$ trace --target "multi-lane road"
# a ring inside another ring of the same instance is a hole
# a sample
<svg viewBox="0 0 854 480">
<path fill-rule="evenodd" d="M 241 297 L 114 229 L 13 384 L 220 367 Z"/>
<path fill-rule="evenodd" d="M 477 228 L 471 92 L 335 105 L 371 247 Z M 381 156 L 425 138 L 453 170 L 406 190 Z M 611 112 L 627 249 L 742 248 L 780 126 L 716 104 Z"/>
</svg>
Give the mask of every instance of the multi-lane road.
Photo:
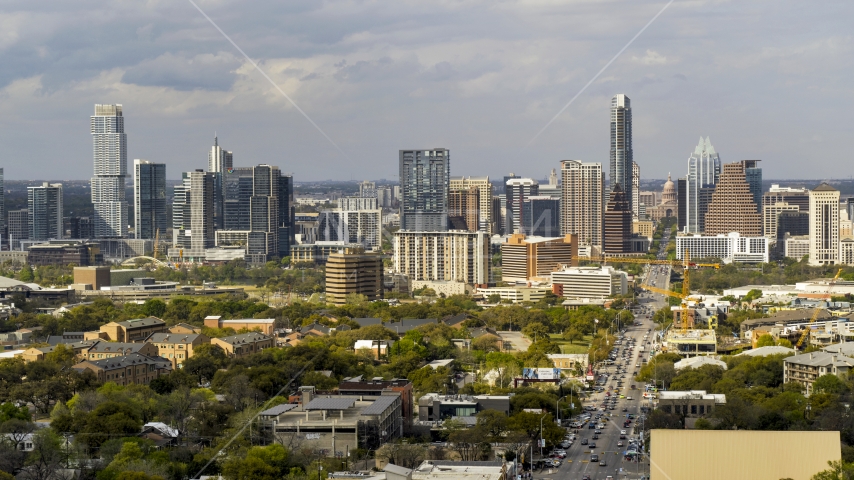
<svg viewBox="0 0 854 480">
<path fill-rule="evenodd" d="M 614 410 L 605 409 L 601 422 L 605 424 L 597 440 L 592 440 L 595 430 L 589 429 L 587 424 L 580 428 L 572 445 L 565 449 L 567 456 L 559 467 L 534 472 L 534 479 L 571 480 L 580 480 L 588 476 L 593 480 L 605 480 L 609 475 L 615 480 L 649 478 L 648 461 L 635 462 L 627 461 L 624 456 L 629 440 L 636 439 L 641 435 L 642 423 L 639 419 L 642 406 L 649 406 L 649 402 L 643 399 L 644 383 L 635 381 L 634 376 L 639 369 L 644 355 L 648 356 L 653 342 L 654 324 L 646 313 L 635 315 L 639 326 L 627 326 L 625 334 L 617 348 L 619 353 L 616 364 L 600 368 L 597 373 L 607 375 L 604 392 L 594 393 L 585 399 L 584 405 L 594 407 L 592 422 L 596 423 L 595 414 L 601 411 L 601 405 L 614 396 L 618 397 Z M 661 288 L 669 288 L 670 266 L 664 265 L 648 266 L 645 273 L 647 282 Z M 638 298 L 642 311 L 653 313 L 667 304 L 663 296 L 646 292 Z M 633 414 L 635 419 L 628 428 L 623 426 L 628 414 Z M 619 446 L 621 430 L 626 430 L 626 439 L 622 441 L 624 446 Z M 607 465 L 591 461 L 593 453 Z M 617 373 L 617 366 L 624 366 L 624 373 Z M 634 339 L 633 346 L 627 347 L 630 339 Z M 582 439 L 587 439 L 587 445 L 582 445 Z M 595 448 L 588 447 L 591 442 L 595 443 Z M 661 243 L 666 247 L 666 237 Z M 622 386 L 617 385 L 622 376 Z M 610 390 L 611 396 L 605 395 Z M 627 398 L 619 398 L 620 394 Z"/>
</svg>

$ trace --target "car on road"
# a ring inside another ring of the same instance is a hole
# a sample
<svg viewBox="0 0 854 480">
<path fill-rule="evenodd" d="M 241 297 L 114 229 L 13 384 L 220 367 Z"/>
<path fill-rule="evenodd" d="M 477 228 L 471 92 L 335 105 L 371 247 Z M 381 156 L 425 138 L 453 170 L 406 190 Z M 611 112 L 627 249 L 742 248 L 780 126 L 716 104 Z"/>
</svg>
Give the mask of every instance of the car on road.
<svg viewBox="0 0 854 480">
<path fill-rule="evenodd" d="M 599 466 L 607 466 L 607 465 L 604 459 L 599 462 Z"/>
<path fill-rule="evenodd" d="M 591 449 L 595 449 L 596 448 L 596 444 L 594 442 L 590 442 L 592 443 L 589 443 L 588 447 Z"/>
<path fill-rule="evenodd" d="M 599 456 L 596 454 L 592 454 L 591 457 L 590 461 L 593 462 L 598 462 L 599 460 Z"/>
<path fill-rule="evenodd" d="M 622 441 L 618 441 L 617 445 L 618 447 L 622 447 L 624 446 L 624 442 Z"/>
<path fill-rule="evenodd" d="M 625 435 L 627 434 L 626 431 L 627 430 L 621 430 L 620 433 L 621 435 Z"/>
<path fill-rule="evenodd" d="M 581 442 L 582 445 L 587 445 L 588 443 L 588 439 L 584 438 L 586 439 L 582 439 Z"/>
<path fill-rule="evenodd" d="M 598 440 L 599 438 L 599 436 L 595 434 L 591 437 L 594 440 Z"/>
</svg>

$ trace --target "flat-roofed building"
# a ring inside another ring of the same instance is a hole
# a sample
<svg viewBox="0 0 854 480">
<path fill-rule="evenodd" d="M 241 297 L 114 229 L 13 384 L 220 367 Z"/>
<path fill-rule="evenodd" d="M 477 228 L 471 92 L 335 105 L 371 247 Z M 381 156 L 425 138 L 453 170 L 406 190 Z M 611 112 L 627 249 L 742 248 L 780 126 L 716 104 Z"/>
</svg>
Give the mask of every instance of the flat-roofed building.
<svg viewBox="0 0 854 480">
<path fill-rule="evenodd" d="M 690 329 L 684 333 L 679 329 L 670 329 L 665 337 L 664 346 L 667 352 L 676 353 L 685 357 L 692 357 L 702 355 L 715 355 L 717 352 L 717 344 L 715 331 L 711 329 L 706 330 L 694 329 Z"/>
<path fill-rule="evenodd" d="M 383 298 L 383 269 L 382 258 L 379 254 L 371 253 L 365 253 L 363 249 L 346 249 L 330 255 L 326 264 L 325 276 L 326 298 L 327 302 L 339 305 L 345 305 L 349 294 L 364 295 L 369 302 Z"/>
<path fill-rule="evenodd" d="M 410 473 L 411 480 L 507 480 L 507 464 L 501 461 L 474 461 L 440 460 L 426 460 Z M 400 478 L 395 479 L 388 475 L 390 466 L 386 466 L 387 480 L 400 480 Z"/>
<path fill-rule="evenodd" d="M 509 282 L 524 282 L 532 280 L 544 281 L 549 279 L 552 272 L 557 271 L 562 265 L 577 266 L 578 246 L 577 235 L 567 235 L 563 237 L 527 237 L 523 234 L 514 234 L 509 237 L 505 243 L 501 245 L 502 261 L 502 281 Z"/>
<path fill-rule="evenodd" d="M 387 392 L 395 392 L 401 394 L 403 417 L 410 422 L 413 420 L 413 385 L 411 381 L 405 378 L 399 379 L 385 380 L 380 377 L 376 377 L 371 379 L 363 379 L 362 376 L 343 379 L 339 386 L 338 390 L 341 395 L 350 395 L 364 397 L 378 397 L 383 395 Z"/>
<path fill-rule="evenodd" d="M 652 239 L 655 229 L 654 223 L 650 220 L 635 220 L 632 224 L 632 233 L 644 237 Z"/>
<path fill-rule="evenodd" d="M 568 298 L 607 298 L 613 295 L 625 295 L 629 286 L 626 272 L 616 270 L 610 266 L 601 267 L 568 267 L 552 273 L 551 278 L 554 294 Z"/>
<path fill-rule="evenodd" d="M 776 431 L 655 429 L 651 431 L 650 448 L 650 480 L 690 479 L 695 480 L 746 480 L 790 478 L 796 480 L 809 480 L 815 474 L 828 468 L 828 462 L 841 460 L 840 431 Z"/>
<path fill-rule="evenodd" d="M 433 280 L 457 281 L 469 284 L 487 284 L 490 280 L 491 256 L 489 246 L 489 237 L 484 231 L 472 232 L 455 230 L 440 232 L 414 231 L 400 230 L 394 233 L 394 252 L 393 256 L 394 272 L 407 275 L 410 281 Z"/>
<path fill-rule="evenodd" d="M 719 258 L 725 263 L 768 263 L 770 258 L 769 238 L 760 236 L 754 237 L 745 237 L 736 232 L 732 232 L 726 235 L 707 236 L 703 235 L 681 235 L 676 237 L 676 255 L 678 260 L 683 260 L 687 249 L 692 259 L 707 258 Z"/>
<path fill-rule="evenodd" d="M 258 332 L 251 332 L 237 335 L 211 339 L 211 344 L 221 347 L 225 352 L 228 357 L 233 357 L 238 358 L 248 356 L 257 353 L 266 348 L 270 348 L 276 345 L 273 338 Z"/>
<path fill-rule="evenodd" d="M 471 417 L 484 410 L 490 409 L 499 411 L 506 415 L 510 415 L 510 397 L 494 395 L 445 395 L 437 393 L 429 393 L 422 396 L 418 401 L 419 415 L 419 421 L 436 421 L 443 420 L 449 417 Z"/>
<path fill-rule="evenodd" d="M 723 394 L 710 394 L 703 390 L 692 390 L 688 391 L 662 391 L 658 393 L 658 409 L 669 414 L 676 414 L 685 418 L 685 424 L 686 428 L 693 428 L 697 419 L 709 415 L 718 407 L 726 404 L 726 396 Z"/>
<path fill-rule="evenodd" d="M 797 260 L 801 260 L 805 256 L 809 255 L 810 249 L 810 239 L 808 235 L 802 236 L 788 236 L 783 240 L 784 244 L 784 256 L 788 258 L 792 258 Z"/>
<path fill-rule="evenodd" d="M 494 295 L 498 295 L 502 301 L 509 301 L 513 303 L 526 302 L 536 302 L 544 298 L 548 292 L 552 290 L 550 286 L 540 286 L 536 287 L 532 286 L 509 286 L 507 287 L 491 287 L 478 289 L 477 292 L 487 299 Z"/>
<path fill-rule="evenodd" d="M 379 396 L 316 395 L 314 386 L 304 386 L 299 388 L 302 396 L 300 403 L 282 404 L 260 413 L 261 420 L 280 442 L 287 444 L 298 440 L 303 448 L 333 452 L 343 451 L 348 447 L 375 450 L 385 443 L 401 437 L 403 433 L 402 397 L 398 392 L 389 391 Z"/>
<path fill-rule="evenodd" d="M 555 367 L 564 370 L 586 369 L 589 361 L 589 356 L 586 354 L 547 354 L 546 356 L 553 362 Z"/>
<path fill-rule="evenodd" d="M 251 331 L 259 331 L 264 334 L 270 336 L 274 335 L 275 323 L 275 319 L 270 318 L 266 319 L 237 319 L 225 320 L 220 316 L 207 316 L 204 320 L 204 326 L 210 328 L 231 328 L 237 331 L 244 329 Z"/>
</svg>

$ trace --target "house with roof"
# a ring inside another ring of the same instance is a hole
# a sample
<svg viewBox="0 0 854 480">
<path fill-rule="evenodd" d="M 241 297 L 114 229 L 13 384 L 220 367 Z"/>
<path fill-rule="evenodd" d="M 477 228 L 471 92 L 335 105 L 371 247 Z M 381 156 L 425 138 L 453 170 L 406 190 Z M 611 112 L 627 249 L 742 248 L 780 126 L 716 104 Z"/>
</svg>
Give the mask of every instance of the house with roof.
<svg viewBox="0 0 854 480">
<path fill-rule="evenodd" d="M 373 325 L 382 325 L 382 319 L 378 318 L 353 318 L 352 321 L 356 322 L 361 328 Z"/>
<path fill-rule="evenodd" d="M 443 323 L 453 328 L 459 329 L 463 327 L 463 323 L 470 318 L 470 315 L 466 313 L 460 313 L 460 314 L 452 316 L 447 317 L 442 320 L 442 324 Z"/>
<path fill-rule="evenodd" d="M 210 338 L 200 333 L 184 334 L 178 334 L 167 332 L 162 332 L 153 334 L 146 339 L 146 342 L 155 346 L 157 351 L 156 355 L 171 361 L 173 369 L 181 367 L 185 361 L 193 356 L 194 349 L 200 345 L 210 343 Z"/>
<path fill-rule="evenodd" d="M 178 323 L 168 328 L 168 333 L 179 334 L 197 334 L 201 333 L 201 327 L 199 327 L 185 323 Z"/>
<path fill-rule="evenodd" d="M 154 442 L 156 448 L 160 449 L 165 447 L 176 446 L 178 443 L 178 439 L 180 434 L 179 430 L 161 422 L 149 422 L 144 425 L 139 435 L 140 437 L 145 438 Z"/>
<path fill-rule="evenodd" d="M 313 323 L 303 327 L 299 330 L 303 335 L 312 334 L 318 336 L 326 336 L 331 333 L 332 329 L 321 324 L 317 323 Z"/>
<path fill-rule="evenodd" d="M 128 355 L 100 360 L 85 360 L 71 367 L 81 373 L 88 370 L 94 373 L 99 382 L 112 382 L 124 386 L 134 384 L 147 385 L 153 380 L 172 371 L 171 362 L 160 357 L 145 356 L 136 352 Z"/>
<path fill-rule="evenodd" d="M 232 336 L 211 339 L 211 344 L 220 346 L 225 352 L 227 356 L 238 358 L 250 355 L 259 352 L 264 349 L 273 347 L 275 343 L 273 338 L 258 332 L 249 332 L 251 333 L 240 334 Z"/>
<path fill-rule="evenodd" d="M 90 347 L 99 341 L 90 340 L 68 344 L 63 344 L 53 345 L 46 347 L 30 348 L 25 350 L 20 356 L 25 362 L 42 361 L 46 355 L 54 351 L 61 345 L 72 350 L 74 354 L 79 356 L 83 350 Z"/>
<path fill-rule="evenodd" d="M 415 329 L 424 325 L 435 324 L 439 323 L 437 318 L 433 318 L 431 319 L 403 319 L 399 322 L 394 322 L 386 323 L 385 327 L 393 331 L 399 335 L 405 335 L 406 332 Z"/>
<path fill-rule="evenodd" d="M 153 333 L 164 332 L 168 330 L 165 322 L 157 317 L 150 316 L 146 318 L 136 319 L 120 322 L 111 322 L 100 327 L 100 332 L 104 333 L 110 341 L 119 342 L 137 342 L 142 341 Z"/>
<path fill-rule="evenodd" d="M 78 357 L 82 360 L 96 360 L 117 357 L 137 353 L 148 356 L 157 356 L 158 352 L 156 347 L 150 343 L 146 342 L 134 343 L 126 343 L 98 341 L 89 347 L 81 349 Z"/>
<path fill-rule="evenodd" d="M 85 340 L 85 332 L 80 331 L 78 332 L 64 332 L 60 335 L 52 335 L 48 336 L 47 341 L 48 345 L 56 345 L 61 343 L 66 344 L 79 342 Z"/>
<path fill-rule="evenodd" d="M 388 358 L 388 355 L 392 346 L 395 342 L 391 340 L 356 340 L 354 346 L 355 353 L 365 355 L 377 360 L 381 358 Z"/>
</svg>

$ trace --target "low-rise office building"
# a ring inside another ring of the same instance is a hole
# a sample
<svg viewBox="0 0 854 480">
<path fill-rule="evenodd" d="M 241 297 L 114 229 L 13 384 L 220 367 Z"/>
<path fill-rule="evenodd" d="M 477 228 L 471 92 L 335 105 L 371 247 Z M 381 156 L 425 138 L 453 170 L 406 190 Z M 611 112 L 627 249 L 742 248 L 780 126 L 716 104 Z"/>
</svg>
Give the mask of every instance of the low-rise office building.
<svg viewBox="0 0 854 480">
<path fill-rule="evenodd" d="M 578 242 L 577 235 L 567 235 L 563 237 L 527 237 L 523 234 L 513 234 L 501 245 L 502 265 L 502 282 L 524 282 L 532 280 L 544 281 L 549 279 L 551 274 L 562 266 L 577 266 Z"/>
<path fill-rule="evenodd" d="M 670 414 L 677 414 L 683 416 L 685 419 L 686 428 L 692 428 L 697 419 L 703 417 L 712 413 L 716 407 L 726 404 L 726 396 L 723 394 L 709 394 L 705 391 L 701 390 L 693 390 L 689 391 L 662 391 L 658 393 L 658 409 Z"/>
<path fill-rule="evenodd" d="M 185 361 L 193 356 L 194 350 L 200 345 L 210 343 L 210 339 L 205 335 L 193 333 L 187 334 L 177 334 L 168 332 L 154 333 L 146 339 L 147 344 L 155 345 L 157 355 L 172 362 L 173 368 L 179 368 Z"/>
<path fill-rule="evenodd" d="M 768 263 L 770 258 L 769 241 L 768 237 L 744 237 L 735 231 L 725 235 L 708 236 L 704 235 L 681 235 L 676 237 L 676 255 L 678 260 L 683 260 L 687 249 L 691 258 L 719 258 L 725 263 Z"/>
<path fill-rule="evenodd" d="M 404 378 L 400 379 L 384 380 L 380 377 L 374 378 L 369 380 L 359 376 L 343 379 L 339 386 L 338 390 L 341 395 L 345 395 L 365 397 L 378 397 L 387 394 L 387 392 L 395 392 L 401 395 L 403 417 L 408 422 L 413 421 L 413 385 L 411 381 Z"/>
<path fill-rule="evenodd" d="M 275 323 L 275 319 L 239 319 L 225 320 L 220 316 L 207 316 L 204 320 L 204 326 L 210 328 L 231 328 L 237 331 L 244 329 L 251 331 L 259 331 L 264 334 L 270 336 L 274 335 Z"/>
<path fill-rule="evenodd" d="M 419 421 L 426 422 L 442 421 L 454 417 L 472 417 L 481 411 L 489 409 L 496 410 L 510 416 L 510 396 L 472 395 L 444 395 L 436 393 L 428 393 L 420 398 L 418 402 L 419 414 Z"/>
<path fill-rule="evenodd" d="M 159 357 L 151 357 L 137 353 L 133 353 L 129 355 L 100 360 L 85 360 L 71 367 L 79 372 L 87 370 L 93 371 L 99 382 L 111 382 L 123 386 L 134 384 L 148 385 L 153 380 L 172 371 L 171 363 L 167 360 Z"/>
<path fill-rule="evenodd" d="M 383 298 L 383 270 L 382 257 L 375 253 L 365 253 L 363 248 L 357 249 L 346 249 L 332 254 L 328 257 L 325 274 L 326 301 L 338 305 L 345 305 L 349 294 L 364 295 L 369 302 Z"/>
<path fill-rule="evenodd" d="M 402 400 L 398 392 L 388 392 L 382 395 L 373 397 L 347 396 L 317 396 L 313 386 L 300 387 L 301 403 L 282 404 L 260 413 L 260 417 L 264 428 L 268 428 L 279 441 L 297 447 L 319 452 L 324 456 L 333 456 L 350 448 L 360 448 L 368 450 L 375 450 L 385 443 L 401 437 L 403 433 L 403 423 Z"/>
<path fill-rule="evenodd" d="M 105 333 L 110 341 L 119 342 L 135 342 L 142 341 L 153 333 L 165 332 L 168 328 L 163 320 L 152 316 L 146 318 L 136 319 L 120 322 L 111 322 L 100 327 L 100 332 Z"/>
<path fill-rule="evenodd" d="M 509 301 L 513 303 L 526 302 L 536 302 L 544 298 L 552 289 L 548 286 L 535 287 L 531 286 L 511 286 L 507 287 L 493 287 L 477 289 L 477 293 L 481 295 L 487 300 L 494 295 L 498 295 L 501 301 Z"/>
<path fill-rule="evenodd" d="M 258 332 L 247 333 L 220 338 L 215 338 L 211 339 L 211 344 L 219 346 L 223 349 L 228 357 L 242 357 L 257 353 L 266 348 L 270 348 L 276 345 L 273 338 Z"/>
<path fill-rule="evenodd" d="M 628 277 L 625 272 L 617 270 L 610 266 L 600 267 L 568 267 L 552 273 L 551 278 L 553 293 L 558 296 L 563 296 L 567 298 L 597 298 L 601 299 L 608 298 L 614 295 L 625 295 L 628 290 Z"/>
</svg>

